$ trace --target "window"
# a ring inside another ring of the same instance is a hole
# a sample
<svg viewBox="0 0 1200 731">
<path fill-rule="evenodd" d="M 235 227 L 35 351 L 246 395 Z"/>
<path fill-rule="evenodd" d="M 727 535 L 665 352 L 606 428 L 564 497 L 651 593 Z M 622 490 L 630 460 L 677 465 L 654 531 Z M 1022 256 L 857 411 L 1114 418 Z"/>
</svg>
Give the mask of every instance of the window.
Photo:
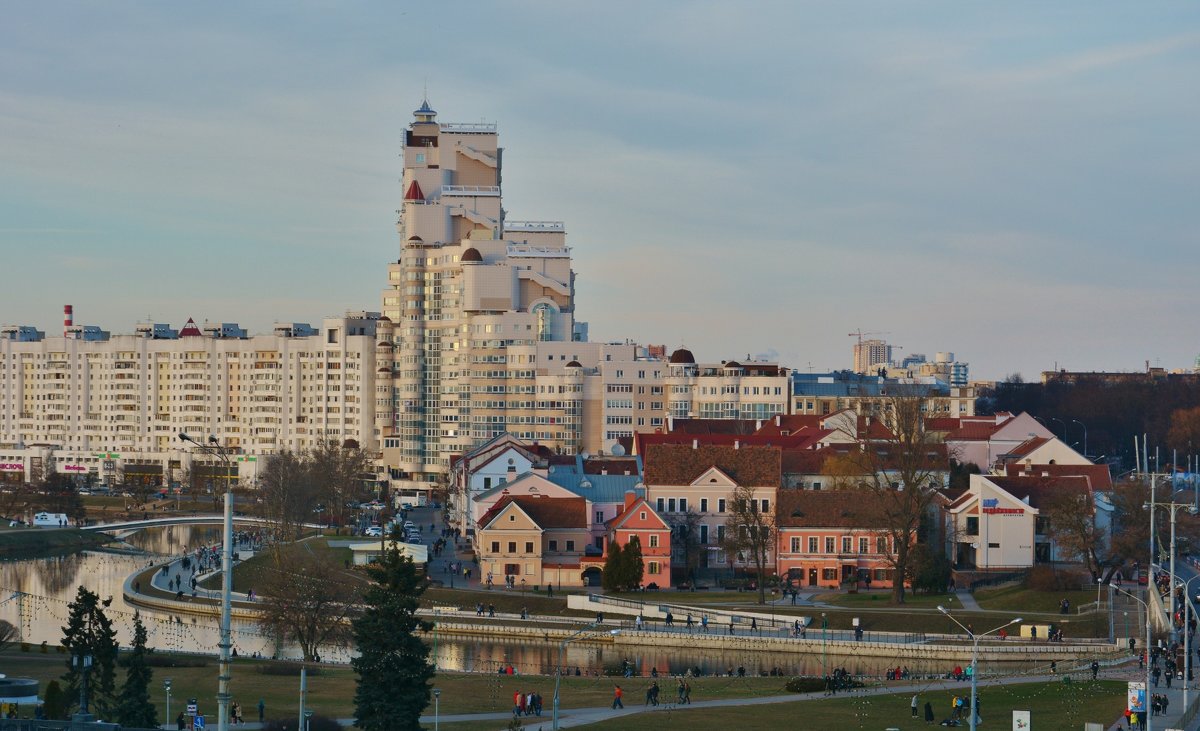
<svg viewBox="0 0 1200 731">
<path fill-rule="evenodd" d="M 835 553 L 835 539 L 832 537 L 825 537 L 825 553 L 830 554 Z"/>
<path fill-rule="evenodd" d="M 659 548 L 659 537 L 656 533 L 649 536 L 649 548 Z"/>
<path fill-rule="evenodd" d="M 767 499 L 761 499 L 761 513 L 765 514 L 769 514 L 770 510 L 770 501 Z"/>
<path fill-rule="evenodd" d="M 504 572 L 506 576 L 517 576 L 520 572 L 520 564 L 504 564 Z"/>
<path fill-rule="evenodd" d="M 492 486 L 492 477 L 484 477 L 484 490 L 490 489 Z"/>
<path fill-rule="evenodd" d="M 515 541 L 509 541 L 508 544 L 508 548 L 507 552 L 511 554 L 512 553 L 516 553 L 516 547 L 517 545 Z"/>
<path fill-rule="evenodd" d="M 975 536 L 979 535 L 979 517 L 967 517 L 966 522 L 966 535 L 971 536 Z"/>
<path fill-rule="evenodd" d="M 647 514 L 644 510 L 639 513 L 639 519 L 643 521 L 647 520 Z"/>
<path fill-rule="evenodd" d="M 530 554 L 534 553 L 534 543 L 528 540 L 525 544 L 525 553 Z"/>
<path fill-rule="evenodd" d="M 791 537 L 791 553 L 798 553 L 801 551 L 802 541 L 802 537 Z"/>
<path fill-rule="evenodd" d="M 597 510 L 595 513 L 595 522 L 600 523 L 604 523 L 604 514 L 602 510 Z"/>
<path fill-rule="evenodd" d="M 725 530 L 726 526 L 722 524 L 717 526 L 717 543 L 723 543 L 725 538 Z"/>
<path fill-rule="evenodd" d="M 818 491 L 822 489 L 822 483 L 815 480 L 812 484 L 812 488 L 814 491 Z"/>
<path fill-rule="evenodd" d="M 880 569 L 878 568 L 874 570 L 874 579 L 877 581 L 890 581 L 892 577 L 892 569 Z"/>
<path fill-rule="evenodd" d="M 700 503 L 700 512 L 704 513 L 708 512 L 708 498 L 701 498 Z"/>
<path fill-rule="evenodd" d="M 848 536 L 843 536 L 841 542 L 841 552 L 847 554 L 851 552 L 851 547 L 852 539 Z"/>
<path fill-rule="evenodd" d="M 818 538 L 814 536 L 810 536 L 808 540 L 808 552 L 814 554 L 818 552 Z"/>
<path fill-rule="evenodd" d="M 575 552 L 575 542 L 572 540 L 566 540 L 566 552 Z"/>
<path fill-rule="evenodd" d="M 726 499 L 718 499 L 718 508 L 717 513 L 726 513 Z"/>
<path fill-rule="evenodd" d="M 549 549 L 547 549 L 551 552 L 558 552 L 558 540 L 550 540 L 548 543 Z"/>
<path fill-rule="evenodd" d="M 493 541 L 491 544 L 491 553 L 495 554 L 500 552 L 500 541 Z"/>
<path fill-rule="evenodd" d="M 649 561 L 647 567 L 647 573 L 651 575 L 658 575 L 660 572 L 660 562 L 656 561 Z"/>
<path fill-rule="evenodd" d="M 687 498 L 679 498 L 679 512 L 687 512 Z"/>
<path fill-rule="evenodd" d="M 885 555 L 889 553 L 887 549 L 888 545 L 888 541 L 886 536 L 877 537 L 876 545 L 877 553 Z"/>
<path fill-rule="evenodd" d="M 664 498 L 660 497 L 656 499 L 656 508 L 657 512 L 662 513 L 664 512 L 664 507 L 665 503 Z"/>
<path fill-rule="evenodd" d="M 859 542 L 858 553 L 865 554 L 869 552 L 869 539 L 865 537 L 860 537 Z"/>
<path fill-rule="evenodd" d="M 831 581 L 838 581 L 838 573 L 836 568 L 823 568 L 822 571 L 822 580 Z"/>
<path fill-rule="evenodd" d="M 668 512 L 676 512 L 676 498 L 669 498 L 667 502 L 668 508 Z"/>
<path fill-rule="evenodd" d="M 700 544 L 708 544 L 708 524 L 702 524 L 699 526 L 700 530 Z"/>
</svg>

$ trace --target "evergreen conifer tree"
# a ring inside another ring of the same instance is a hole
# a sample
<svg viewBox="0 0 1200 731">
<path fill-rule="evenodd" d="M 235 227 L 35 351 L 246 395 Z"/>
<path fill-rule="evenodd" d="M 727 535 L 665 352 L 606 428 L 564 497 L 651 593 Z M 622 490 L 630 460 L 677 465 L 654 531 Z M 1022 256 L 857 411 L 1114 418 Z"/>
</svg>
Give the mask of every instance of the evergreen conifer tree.
<svg viewBox="0 0 1200 731">
<path fill-rule="evenodd" d="M 628 590 L 632 591 L 641 586 L 644 573 L 644 563 L 641 550 L 640 539 L 637 535 L 632 535 L 625 547 L 622 558 L 622 582 Z"/>
<path fill-rule="evenodd" d="M 151 701 L 149 690 L 154 675 L 146 656 L 147 631 L 140 618 L 140 612 L 134 612 L 134 634 L 131 652 L 121 661 L 126 670 L 126 677 L 117 702 L 115 721 L 125 727 L 154 728 L 158 726 L 156 709 Z"/>
<path fill-rule="evenodd" d="M 118 650 L 115 631 L 103 609 L 111 604 L 111 599 L 101 601 L 98 595 L 80 585 L 75 600 L 68 605 L 68 624 L 63 628 L 63 645 L 67 654 L 67 672 L 62 676 L 69 710 L 78 699 L 83 669 L 76 663 L 78 658 L 90 655 L 92 664 L 87 673 L 89 712 L 100 719 L 111 717 L 115 706 L 115 668 Z"/>
<path fill-rule="evenodd" d="M 391 542 L 377 563 L 368 568 L 368 574 L 374 583 L 364 594 L 365 611 L 351 624 L 359 655 L 350 662 L 356 674 L 355 715 L 356 726 L 364 731 L 417 731 L 421 728 L 419 719 L 430 700 L 430 683 L 435 671 L 428 661 L 429 648 L 417 633 L 430 631 L 433 625 L 416 617 L 419 599 L 426 587 L 426 581 L 411 560 L 399 552 L 396 542 Z"/>
<path fill-rule="evenodd" d="M 621 545 L 616 540 L 612 540 L 609 544 L 601 581 L 603 590 L 611 592 L 619 591 L 624 583 L 623 578 L 623 565 Z"/>
</svg>

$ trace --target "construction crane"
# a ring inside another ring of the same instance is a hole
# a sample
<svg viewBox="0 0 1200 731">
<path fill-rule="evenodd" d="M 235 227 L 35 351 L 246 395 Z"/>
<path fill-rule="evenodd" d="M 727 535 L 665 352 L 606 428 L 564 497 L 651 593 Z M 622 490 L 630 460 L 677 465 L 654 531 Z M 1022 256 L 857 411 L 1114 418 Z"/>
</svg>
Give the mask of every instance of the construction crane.
<svg viewBox="0 0 1200 731">
<path fill-rule="evenodd" d="M 864 336 L 870 336 L 887 335 L 891 333 L 885 331 L 871 332 L 864 332 L 860 329 L 847 335 L 851 337 L 857 337 L 857 343 L 861 346 Z"/>
</svg>

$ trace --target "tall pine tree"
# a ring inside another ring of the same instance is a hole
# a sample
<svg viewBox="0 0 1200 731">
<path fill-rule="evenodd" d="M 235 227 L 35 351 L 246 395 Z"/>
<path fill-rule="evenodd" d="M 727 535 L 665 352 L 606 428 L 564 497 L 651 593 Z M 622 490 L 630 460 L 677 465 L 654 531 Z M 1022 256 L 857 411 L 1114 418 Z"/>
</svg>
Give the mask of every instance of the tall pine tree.
<svg viewBox="0 0 1200 731">
<path fill-rule="evenodd" d="M 624 549 L 621 561 L 622 565 L 622 580 L 628 591 L 634 591 L 641 586 L 644 573 L 644 563 L 641 550 L 640 539 L 637 535 L 632 535 Z"/>
<path fill-rule="evenodd" d="M 428 584 L 411 560 L 401 554 L 393 541 L 376 563 L 368 568 L 368 574 L 374 583 L 364 596 L 365 611 L 351 624 L 359 655 L 350 662 L 356 674 L 355 713 L 356 726 L 364 731 L 419 731 L 419 719 L 430 700 L 430 683 L 435 671 L 428 661 L 429 649 L 418 633 L 431 631 L 433 625 L 416 617 L 419 599 Z"/>
<path fill-rule="evenodd" d="M 63 638 L 62 645 L 67 653 L 67 671 L 62 677 L 66 686 L 66 696 L 72 703 L 78 698 L 82 674 L 81 668 L 75 664 L 77 658 L 88 656 L 92 657 L 92 666 L 87 672 L 89 712 L 98 718 L 111 718 L 115 705 L 115 668 L 118 650 L 115 630 L 103 610 L 111 604 L 111 598 L 102 602 L 98 595 L 79 585 L 75 600 L 69 604 L 68 625 L 62 628 Z"/>
<path fill-rule="evenodd" d="M 609 544 L 601 580 L 604 591 L 614 592 L 619 591 L 624 583 L 623 578 L 623 571 L 622 550 L 620 545 L 614 538 Z"/>
<path fill-rule="evenodd" d="M 140 618 L 140 612 L 135 612 L 133 641 L 131 652 L 120 662 L 126 668 L 126 678 L 117 702 L 115 721 L 124 727 L 155 728 L 158 724 L 156 709 L 151 701 L 149 689 L 153 679 L 153 673 L 146 656 L 147 631 Z"/>
</svg>

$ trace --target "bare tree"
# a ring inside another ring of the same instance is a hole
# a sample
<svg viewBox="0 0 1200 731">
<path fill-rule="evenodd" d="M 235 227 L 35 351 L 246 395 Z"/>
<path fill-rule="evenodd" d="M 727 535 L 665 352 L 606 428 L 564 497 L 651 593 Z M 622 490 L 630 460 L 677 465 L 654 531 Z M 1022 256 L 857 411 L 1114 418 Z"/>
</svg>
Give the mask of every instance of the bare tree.
<svg viewBox="0 0 1200 731">
<path fill-rule="evenodd" d="M 879 536 L 886 539 L 893 550 L 887 555 L 893 571 L 892 600 L 897 605 L 905 602 L 905 579 L 911 579 L 910 552 L 920 533 L 927 527 L 938 493 L 948 473 L 949 460 L 945 447 L 934 434 L 925 430 L 925 412 L 941 413 L 940 400 L 918 392 L 892 392 L 882 403 L 880 423 L 860 429 L 855 425 L 858 448 L 846 454 L 846 459 L 857 467 L 858 490 L 862 491 L 864 504 L 873 508 Z"/>
<path fill-rule="evenodd" d="M 284 450 L 268 457 L 259 481 L 264 517 L 268 521 L 276 566 L 282 566 L 282 545 L 299 539 L 303 524 L 308 518 L 318 499 L 306 455 Z"/>
<path fill-rule="evenodd" d="M 369 455 L 358 447 L 354 440 L 347 440 L 341 446 L 334 442 L 329 442 L 309 452 L 307 458 L 313 481 L 320 498 L 324 500 L 331 514 L 338 516 L 339 522 L 346 523 L 348 502 L 357 502 L 366 495 L 365 480 L 372 478 L 372 461 Z"/>
<path fill-rule="evenodd" d="M 1091 492 L 1063 486 L 1049 493 L 1047 503 L 1041 512 L 1041 517 L 1046 519 L 1049 534 L 1065 558 L 1083 563 L 1092 575 L 1093 580 L 1100 578 L 1103 567 L 1108 562 L 1107 549 L 1104 533 L 1096 524 L 1094 499 Z"/>
<path fill-rule="evenodd" d="M 774 542 L 775 528 L 773 516 L 768 512 L 762 510 L 760 502 L 755 496 L 753 488 L 739 484 L 732 493 L 727 505 L 729 516 L 726 525 L 724 548 L 729 554 L 743 557 L 744 562 L 754 566 L 757 578 L 758 604 L 765 604 L 765 587 L 766 569 Z"/>
<path fill-rule="evenodd" d="M 8 643 L 14 642 L 19 636 L 19 631 L 17 627 L 6 620 L 0 620 L 0 650 L 3 650 Z"/>
<path fill-rule="evenodd" d="M 255 576 L 260 586 L 256 590 L 263 598 L 258 621 L 260 626 L 279 640 L 295 642 L 300 648 L 306 661 L 314 661 L 323 645 L 344 643 L 349 637 L 350 624 L 359 599 L 357 579 L 347 571 L 329 553 L 317 553 L 301 542 L 282 549 L 282 562 L 273 567 L 265 567 Z"/>
</svg>

